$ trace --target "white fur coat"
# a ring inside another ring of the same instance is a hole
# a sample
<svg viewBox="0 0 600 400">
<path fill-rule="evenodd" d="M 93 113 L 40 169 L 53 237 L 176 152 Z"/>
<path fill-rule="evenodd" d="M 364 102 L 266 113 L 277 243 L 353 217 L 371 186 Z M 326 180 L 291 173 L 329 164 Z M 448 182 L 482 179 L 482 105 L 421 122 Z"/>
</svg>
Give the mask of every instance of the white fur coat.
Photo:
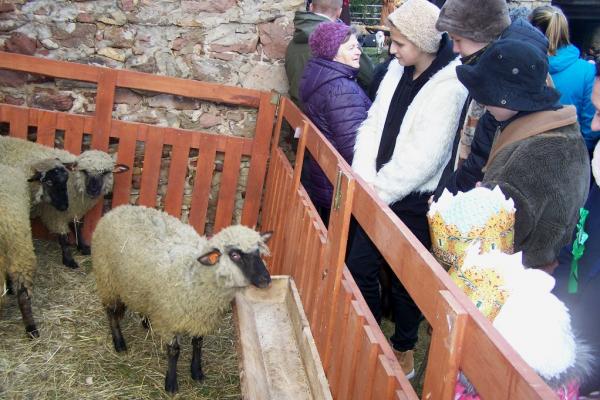
<svg viewBox="0 0 600 400">
<path fill-rule="evenodd" d="M 422 88 L 409 106 L 402 123 L 391 160 L 376 172 L 376 159 L 387 114 L 394 92 L 402 76 L 404 69 L 394 58 L 381 83 L 375 100 L 368 113 L 368 117 L 358 130 L 352 168 L 364 179 L 373 186 L 382 200 L 388 204 L 401 200 L 410 193 L 421 193 L 435 191 L 443 170 L 451 156 L 453 142 L 458 126 L 462 109 L 467 96 L 467 91 L 457 78 L 455 68 L 461 63 L 456 59 L 434 75 Z"/>
</svg>

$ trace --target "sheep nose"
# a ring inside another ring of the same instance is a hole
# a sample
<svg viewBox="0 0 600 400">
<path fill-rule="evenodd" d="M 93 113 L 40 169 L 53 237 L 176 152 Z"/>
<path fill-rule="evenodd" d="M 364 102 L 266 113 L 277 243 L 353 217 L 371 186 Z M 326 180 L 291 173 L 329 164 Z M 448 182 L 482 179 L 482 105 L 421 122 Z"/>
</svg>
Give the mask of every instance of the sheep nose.
<svg viewBox="0 0 600 400">
<path fill-rule="evenodd" d="M 257 287 L 262 288 L 267 288 L 270 286 L 271 280 L 270 276 L 263 276 L 261 277 L 260 277 L 257 283 Z"/>
<path fill-rule="evenodd" d="M 88 195 L 95 198 L 96 197 L 101 194 L 102 184 L 102 179 L 100 178 L 94 177 L 89 179 L 87 186 L 87 191 Z"/>
</svg>

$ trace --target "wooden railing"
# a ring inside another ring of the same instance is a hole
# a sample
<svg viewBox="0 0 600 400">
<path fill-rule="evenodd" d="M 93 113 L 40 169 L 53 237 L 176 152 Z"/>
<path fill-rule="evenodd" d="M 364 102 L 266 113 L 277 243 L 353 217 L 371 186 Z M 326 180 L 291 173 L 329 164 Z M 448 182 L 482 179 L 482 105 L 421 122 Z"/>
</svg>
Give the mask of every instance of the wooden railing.
<svg viewBox="0 0 600 400">
<path fill-rule="evenodd" d="M 200 233 L 204 231 L 216 154 L 225 153 L 214 226 L 216 230 L 231 223 L 241 157 L 251 157 L 241 223 L 256 226 L 262 203 L 261 228 L 276 231 L 271 243 L 272 255 L 268 261 L 272 274 L 292 274 L 296 281 L 334 397 L 338 399 L 398 399 L 417 398 L 416 393 L 404 376 L 391 349 L 344 264 L 344 260 L 350 217 L 354 215 L 407 289 L 433 328 L 428 364 L 422 398 L 430 399 L 451 399 L 458 370 L 462 370 L 485 399 L 550 399 L 555 395 L 524 362 L 454 284 L 437 262 L 402 223 L 353 172 L 322 135 L 288 99 L 280 101 L 265 189 L 264 182 L 276 108 L 270 93 L 200 82 L 56 61 L 0 52 L 0 68 L 60 78 L 97 83 L 96 115 L 88 116 L 0 104 L 0 122 L 8 124 L 10 135 L 25 138 L 30 127 L 37 128 L 36 141 L 53 146 L 57 130 L 64 131 L 64 147 L 75 153 L 80 153 L 84 135 L 91 135 L 91 148 L 107 150 L 110 142 L 117 142 L 118 162 L 132 166 L 137 142 L 144 142 L 144 155 L 138 204 L 156 206 L 162 151 L 167 144 L 172 147 L 164 209 L 177 217 L 181 213 L 184 181 L 190 178 L 187 162 L 191 149 L 198 151 L 189 221 Z M 254 139 L 240 138 L 115 120 L 112 115 L 116 87 L 153 91 L 259 109 Z M 304 151 L 310 153 L 334 185 L 336 193 L 328 227 L 324 226 L 299 179 Z M 295 167 L 291 165 L 277 144 L 284 121 L 301 132 Z M 128 203 L 132 184 L 131 172 L 116 176 L 112 206 Z M 86 218 L 85 233 L 90 234 L 102 212 L 99 205 Z"/>
<path fill-rule="evenodd" d="M 171 146 L 167 192 L 164 201 L 164 210 L 178 218 L 181 213 L 185 181 L 192 178 L 188 165 L 190 150 L 197 150 L 198 156 L 188 222 L 200 233 L 204 232 L 217 152 L 224 155 L 215 217 L 213 223 L 215 231 L 231 224 L 242 157 L 250 157 L 250 163 L 241 219 L 242 224 L 254 226 L 257 221 L 265 176 L 276 106 L 271 93 L 148 74 L 38 58 L 15 54 L 0 52 L 0 68 L 58 78 L 95 83 L 97 87 L 95 114 L 91 116 L 81 115 L 0 104 L 0 123 L 9 123 L 9 135 L 26 139 L 30 127 L 37 129 L 36 142 L 54 147 L 56 131 L 64 131 L 64 148 L 76 154 L 81 153 L 84 134 L 91 135 L 91 148 L 107 151 L 111 142 L 119 141 L 116 147 L 118 162 L 133 167 L 135 152 L 143 143 L 143 164 L 137 204 L 156 207 L 162 154 L 165 146 Z M 182 96 L 208 101 L 258 109 L 255 134 L 253 139 L 120 121 L 112 117 L 116 88 L 135 89 Z M 128 172 L 115 176 L 112 207 L 129 202 L 132 183 L 132 167 Z M 88 239 L 102 213 L 102 205 L 98 204 L 85 218 L 84 234 Z"/>
<path fill-rule="evenodd" d="M 404 376 L 385 337 L 374 319 L 344 263 L 347 235 L 351 214 L 356 218 L 408 291 L 432 327 L 431 342 L 422 396 L 423 399 L 452 399 L 459 370 L 464 372 L 483 398 L 498 399 L 555 399 L 554 393 L 509 345 L 449 278 L 446 272 L 394 214 L 350 168 L 319 132 L 289 100 L 283 99 L 280 105 L 275 137 L 279 136 L 283 122 L 301 131 L 294 169 L 288 162 L 280 148 L 273 146 L 263 210 L 263 227 L 276 230 L 270 267 L 274 273 L 291 274 L 295 279 L 306 310 L 334 397 L 340 399 L 366 399 L 417 398 L 416 393 Z M 334 199 L 328 228 L 323 225 L 300 182 L 300 173 L 305 150 L 315 159 L 334 186 Z"/>
</svg>

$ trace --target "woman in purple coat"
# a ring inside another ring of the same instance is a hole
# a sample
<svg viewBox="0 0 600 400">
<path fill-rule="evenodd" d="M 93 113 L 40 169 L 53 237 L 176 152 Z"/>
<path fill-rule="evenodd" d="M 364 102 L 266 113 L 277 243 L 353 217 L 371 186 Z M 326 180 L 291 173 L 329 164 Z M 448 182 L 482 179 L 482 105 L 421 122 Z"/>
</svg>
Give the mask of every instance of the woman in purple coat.
<svg viewBox="0 0 600 400">
<path fill-rule="evenodd" d="M 319 25 L 309 38 L 309 45 L 313 56 L 306 65 L 300 82 L 299 91 L 303 111 L 318 128 L 348 163 L 352 163 L 354 145 L 358 127 L 366 118 L 371 102 L 357 83 L 356 76 L 358 72 L 361 50 L 355 35 L 350 27 L 342 23 L 324 22 Z M 327 178 L 312 158 L 308 157 L 306 164 L 305 186 L 312 200 L 324 221 L 327 222 L 331 205 L 332 187 Z"/>
</svg>

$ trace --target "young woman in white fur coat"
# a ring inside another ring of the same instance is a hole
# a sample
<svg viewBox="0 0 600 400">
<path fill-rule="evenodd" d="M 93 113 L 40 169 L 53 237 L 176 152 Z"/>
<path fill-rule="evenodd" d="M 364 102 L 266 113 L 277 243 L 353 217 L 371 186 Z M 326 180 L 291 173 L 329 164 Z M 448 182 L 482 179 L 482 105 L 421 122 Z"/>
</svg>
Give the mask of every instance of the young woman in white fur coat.
<svg viewBox="0 0 600 400">
<path fill-rule="evenodd" d="M 450 157 L 467 91 L 457 79 L 455 68 L 459 63 L 452 51 L 452 44 L 445 35 L 434 29 L 440 10 L 427 0 L 408 0 L 388 17 L 391 33 L 390 53 L 395 57 L 382 81 L 367 118 L 358 131 L 352 168 L 370 185 L 426 247 L 431 247 L 427 220 L 428 200 L 434 190 Z M 354 235 L 347 260 L 347 265 L 376 319 L 381 320 L 379 272 L 383 259 L 360 226 Z M 396 324 L 395 332 L 390 339 L 405 374 L 410 378 L 414 373 L 413 350 L 416 344 L 418 328 L 422 315 L 397 277 L 392 276 L 392 300 Z"/>
</svg>

